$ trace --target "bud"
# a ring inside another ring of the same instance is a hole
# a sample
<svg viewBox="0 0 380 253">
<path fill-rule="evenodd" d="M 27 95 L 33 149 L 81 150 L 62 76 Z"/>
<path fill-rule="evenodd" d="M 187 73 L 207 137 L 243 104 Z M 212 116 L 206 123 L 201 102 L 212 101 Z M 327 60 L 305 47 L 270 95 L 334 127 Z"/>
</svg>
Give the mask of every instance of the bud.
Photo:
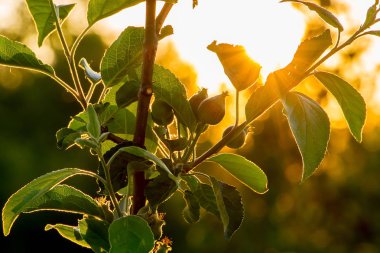
<svg viewBox="0 0 380 253">
<path fill-rule="evenodd" d="M 245 130 L 242 131 L 238 134 L 240 135 L 238 135 L 227 143 L 226 146 L 230 148 L 237 149 L 243 146 L 245 142 L 246 136 L 247 134 Z M 223 133 L 223 137 L 224 137 L 235 127 L 233 126 L 229 126 L 228 129 L 227 127 Z"/>
<path fill-rule="evenodd" d="M 152 114 L 151 112 L 152 118 L 153 120 L 156 124 L 165 126 L 170 124 L 173 120 L 174 118 L 174 114 L 173 110 L 170 105 L 163 101 L 159 100 L 155 100 L 152 105 Z"/>
<path fill-rule="evenodd" d="M 223 66 L 225 74 L 226 74 L 235 88 L 239 91 L 244 90 L 248 88 L 256 82 L 260 74 L 261 66 L 253 60 L 248 56 L 244 47 L 242 46 L 236 46 L 228 44 L 216 44 L 216 40 L 208 46 L 208 49 L 216 53 L 220 61 Z"/>
<path fill-rule="evenodd" d="M 206 124 L 215 125 L 219 123 L 223 118 L 225 115 L 225 99 L 228 94 L 228 92 L 223 92 L 222 94 L 209 98 L 208 98 L 201 102 L 197 110 L 198 120 L 203 123 Z"/>
<path fill-rule="evenodd" d="M 199 91 L 199 92 L 193 95 L 189 100 L 190 105 L 195 116 L 198 118 L 197 114 L 197 110 L 201 102 L 208 98 L 208 96 L 207 89 L 203 88 Z"/>
</svg>

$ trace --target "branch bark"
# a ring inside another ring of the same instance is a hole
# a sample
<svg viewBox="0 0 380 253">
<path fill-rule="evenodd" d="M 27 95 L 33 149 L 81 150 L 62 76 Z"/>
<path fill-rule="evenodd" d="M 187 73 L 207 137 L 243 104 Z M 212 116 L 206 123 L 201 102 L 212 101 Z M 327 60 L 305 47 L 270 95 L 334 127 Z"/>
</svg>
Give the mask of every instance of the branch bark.
<svg viewBox="0 0 380 253">
<path fill-rule="evenodd" d="M 136 121 L 136 125 L 133 142 L 136 145 L 143 148 L 145 142 L 147 122 L 150 102 L 153 93 L 152 82 L 154 65 L 158 43 L 156 31 L 156 0 L 146 0 L 146 21 L 145 30 L 144 47 L 141 84 L 139 94 Z M 145 205 L 146 199 L 144 192 L 146 182 L 144 172 L 135 172 L 134 177 L 134 188 L 132 209 L 132 213 L 135 214 Z"/>
</svg>

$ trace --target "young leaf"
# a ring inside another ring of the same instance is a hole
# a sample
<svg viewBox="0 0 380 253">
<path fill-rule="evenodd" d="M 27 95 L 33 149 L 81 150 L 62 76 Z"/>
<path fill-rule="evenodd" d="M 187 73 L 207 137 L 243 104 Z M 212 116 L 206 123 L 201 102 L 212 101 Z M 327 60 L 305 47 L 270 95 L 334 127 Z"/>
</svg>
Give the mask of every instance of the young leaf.
<svg viewBox="0 0 380 253">
<path fill-rule="evenodd" d="M 186 90 L 184 86 L 172 72 L 159 65 L 155 65 L 154 69 L 153 78 L 153 89 L 155 97 L 156 98 L 169 104 L 173 109 L 175 114 L 181 122 L 191 130 L 195 130 L 196 121 L 195 117 L 193 113 L 190 105 L 187 99 Z"/>
<path fill-rule="evenodd" d="M 368 27 L 370 26 L 375 22 L 377 13 L 376 11 L 377 7 L 377 3 L 376 3 L 370 7 L 367 11 L 366 19 L 363 25 L 363 27 Z"/>
<path fill-rule="evenodd" d="M 177 189 L 178 188 L 177 184 L 173 180 L 169 178 L 167 174 L 160 174 L 160 175 L 149 182 L 145 188 L 145 195 L 147 198 L 151 207 L 153 207 L 153 210 L 157 209 L 158 206 L 170 198 Z"/>
<path fill-rule="evenodd" d="M 58 211 L 74 213 L 85 214 L 97 217 L 101 219 L 105 218 L 102 208 L 94 201 L 92 197 L 70 186 L 66 185 L 58 185 L 53 188 L 40 197 L 33 200 L 28 205 L 23 208 L 23 213 L 27 213 L 45 210 Z"/>
<path fill-rule="evenodd" d="M 42 46 L 43 41 L 56 29 L 54 13 L 48 0 L 26 0 L 29 9 L 33 17 L 38 33 L 38 46 Z M 59 19 L 63 22 L 76 4 L 68 4 L 66 5 L 61 5 L 55 6 L 59 11 Z"/>
<path fill-rule="evenodd" d="M 61 129 L 57 131 L 56 136 L 57 142 L 57 146 L 59 149 L 63 149 L 65 150 L 69 148 L 73 145 L 75 144 L 75 140 L 81 136 L 81 133 L 75 130 L 68 128 L 61 128 Z"/>
<path fill-rule="evenodd" d="M 244 210 L 240 193 L 236 189 L 236 188 L 219 181 L 212 177 L 210 177 L 218 208 L 220 215 L 220 217 L 224 227 L 224 233 L 226 238 L 230 239 L 235 231 L 239 228 L 242 222 L 244 214 Z"/>
<path fill-rule="evenodd" d="M 105 86 L 110 87 L 122 83 L 128 73 L 138 66 L 140 66 L 142 61 L 142 55 L 144 36 L 144 28 L 140 27 L 128 27 L 123 31 L 119 37 L 110 47 L 106 52 L 102 60 L 101 65 L 101 73 Z"/>
<path fill-rule="evenodd" d="M 178 181 L 178 178 L 174 176 L 170 170 L 162 160 L 161 160 L 156 156 L 150 152 L 146 150 L 136 146 L 128 146 L 130 147 L 125 147 L 118 149 L 121 151 L 126 152 L 133 155 L 153 161 L 156 165 L 162 169 L 167 173 L 169 178 L 170 178 L 176 182 Z"/>
<path fill-rule="evenodd" d="M 154 245 L 154 236 L 152 231 L 147 222 L 142 218 L 138 216 L 131 216 L 124 217 L 116 220 L 110 225 L 109 230 L 109 239 L 111 247 L 110 253 L 145 253 L 149 252 L 153 249 Z"/>
<path fill-rule="evenodd" d="M 217 54 L 220 61 L 223 66 L 225 74 L 227 75 L 233 85 L 238 91 L 245 90 L 256 82 L 259 76 L 261 70 L 261 66 L 250 58 L 247 54 L 245 48 L 241 46 L 235 46 L 228 44 L 216 44 L 216 41 L 215 41 L 207 47 L 211 51 Z"/>
<path fill-rule="evenodd" d="M 268 184 L 267 180 L 267 176 L 265 174 L 257 165 L 243 157 L 235 154 L 219 154 L 208 159 L 205 161 L 209 161 L 217 163 L 221 166 L 234 177 L 252 190 L 258 193 L 262 194 L 268 191 L 267 184 Z"/>
<path fill-rule="evenodd" d="M 257 89 L 250 97 L 246 105 L 245 110 L 247 121 L 250 122 L 256 119 L 266 111 L 283 95 L 296 86 L 302 81 L 304 72 L 319 58 L 332 43 L 331 35 L 329 30 L 325 30 L 322 34 L 302 42 L 299 46 L 291 62 L 284 68 L 275 71 L 270 74 L 267 79 L 265 85 Z"/>
<path fill-rule="evenodd" d="M 44 73 L 50 75 L 54 74 L 53 68 L 49 65 L 45 64 L 40 60 L 36 56 L 34 52 L 25 45 L 21 43 L 11 40 L 4 36 L 0 35 L 0 65 L 4 65 L 12 67 L 29 69 Z"/>
<path fill-rule="evenodd" d="M 92 69 L 85 58 L 81 58 L 80 62 L 79 60 L 79 65 L 85 72 L 86 76 L 92 83 L 96 83 L 100 81 L 101 80 L 101 76 L 100 73 L 97 72 Z"/>
<path fill-rule="evenodd" d="M 326 151 L 330 133 L 330 124 L 328 116 L 320 106 L 314 101 L 308 97 L 298 92 L 289 92 L 285 99 L 282 100 L 287 118 L 291 129 L 296 141 L 302 157 L 303 163 L 303 180 L 304 180 L 311 176 L 315 170 L 316 170 L 323 159 Z"/>
<path fill-rule="evenodd" d="M 49 224 L 45 226 L 45 231 L 52 230 L 50 229 L 54 229 L 64 238 L 70 240 L 70 241 L 79 245 L 86 248 L 91 248 L 86 241 L 84 241 L 79 232 L 79 229 L 76 227 L 62 224 L 58 224 L 54 225 Z"/>
<path fill-rule="evenodd" d="M 87 124 L 87 130 L 91 135 L 93 137 L 96 139 L 100 137 L 101 131 L 101 126 L 99 121 L 98 116 L 92 104 L 89 104 L 87 108 L 87 111 L 89 120 Z"/>
<path fill-rule="evenodd" d="M 51 189 L 63 181 L 73 176 L 78 175 L 88 175 L 93 176 L 91 172 L 74 168 L 67 168 L 48 173 L 34 180 L 23 187 L 11 196 L 5 204 L 2 211 L 3 228 L 3 232 L 5 236 L 9 235 L 11 227 L 19 215 L 27 209 L 29 205 L 45 194 Z"/>
<path fill-rule="evenodd" d="M 198 200 L 194 193 L 188 190 L 186 190 L 183 195 L 184 198 L 186 202 L 186 206 L 183 211 L 183 216 L 186 222 L 190 223 L 195 223 L 199 221 L 200 217 L 200 205 Z"/>
<path fill-rule="evenodd" d="M 90 217 L 79 220 L 78 225 L 80 234 L 83 239 L 91 248 L 95 253 L 105 253 L 109 252 L 110 245 L 108 239 L 108 232 L 109 224 L 110 223 Z"/>
<path fill-rule="evenodd" d="M 360 93 L 348 83 L 339 77 L 333 74 L 324 72 L 318 72 L 313 74 L 334 96 L 336 98 L 342 109 L 350 130 L 352 134 L 358 142 L 362 142 L 362 133 L 365 122 L 366 116 L 366 105 L 364 100 Z"/>
<path fill-rule="evenodd" d="M 294 0 L 283 0 L 279 2 L 293 2 L 300 3 L 306 6 L 311 10 L 316 12 L 323 20 L 332 26 L 338 29 L 340 33 L 341 32 L 344 30 L 344 29 L 341 23 L 340 22 L 331 12 L 324 8 L 316 4 L 304 1 Z"/>
</svg>

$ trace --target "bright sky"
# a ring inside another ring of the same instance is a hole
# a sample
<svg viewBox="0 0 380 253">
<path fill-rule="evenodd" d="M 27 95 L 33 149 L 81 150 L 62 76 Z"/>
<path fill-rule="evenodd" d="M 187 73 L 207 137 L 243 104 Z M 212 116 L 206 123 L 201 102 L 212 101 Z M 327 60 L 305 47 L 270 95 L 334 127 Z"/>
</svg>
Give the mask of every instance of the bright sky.
<svg viewBox="0 0 380 253">
<path fill-rule="evenodd" d="M 251 57 L 263 66 L 262 74 L 265 78 L 270 72 L 279 67 L 286 65 L 291 59 L 303 36 L 305 15 L 316 15 L 305 9 L 305 13 L 295 10 L 289 2 L 280 4 L 278 0 L 199 0 L 199 6 L 192 10 L 192 0 L 179 0 L 169 15 L 166 24 L 173 25 L 175 34 L 169 38 L 175 43 L 182 59 L 192 64 L 198 73 L 198 85 L 204 87 L 208 87 L 212 93 L 217 91 L 221 83 L 230 84 L 215 54 L 205 48 L 214 40 L 225 43 L 238 44 L 245 46 Z M 103 33 L 106 31 L 113 32 L 117 35 L 129 25 L 144 26 L 145 5 L 141 4 L 132 8 L 122 11 L 114 16 L 101 21 L 97 26 Z M 364 20 L 367 9 L 375 0 L 345 0 L 341 2 L 349 5 L 352 12 L 349 19 L 345 16 L 338 16 L 342 23 L 347 27 L 353 26 L 349 22 L 354 22 L 357 26 Z M 362 67 L 368 71 L 380 62 L 380 40 L 378 40 L 365 56 L 366 60 Z M 0 20 L 12 21 L 13 9 L 14 5 L 23 0 L 0 0 Z M 85 10 L 77 8 L 70 18 L 79 25 L 75 27 L 79 33 L 86 22 L 80 18 Z M 34 37 L 24 41 L 41 55 L 48 55 L 49 51 L 47 47 L 37 48 Z M 54 0 L 58 4 L 77 2 L 76 0 Z M 54 57 L 41 57 L 49 59 L 54 59 Z M 378 94 L 380 102 L 380 87 Z M 159 7 L 164 3 L 159 2 Z M 0 22 L 0 30 L 3 28 Z"/>
<path fill-rule="evenodd" d="M 289 62 L 302 38 L 305 26 L 305 14 L 310 16 L 312 12 L 301 13 L 293 8 L 289 2 L 280 4 L 278 0 L 199 0 L 199 5 L 193 10 L 191 6 L 191 0 L 179 0 L 169 15 L 166 24 L 173 25 L 175 34 L 170 37 L 175 43 L 182 58 L 193 65 L 198 74 L 198 85 L 209 88 L 211 92 L 216 92 L 221 83 L 230 84 L 216 56 L 205 48 L 214 40 L 227 43 L 244 45 L 251 57 L 263 66 L 262 73 L 265 78 L 270 72 L 279 67 L 284 66 Z M 128 9 L 104 21 L 111 29 L 120 32 L 129 25 L 143 25 L 144 4 Z M 351 0 L 343 2 L 350 5 L 354 14 L 352 20 L 358 25 L 365 18 L 366 10 L 375 1 L 371 0 Z M 348 21 L 343 17 L 339 17 L 344 25 Z M 368 63 L 373 66 L 372 62 Z"/>
</svg>

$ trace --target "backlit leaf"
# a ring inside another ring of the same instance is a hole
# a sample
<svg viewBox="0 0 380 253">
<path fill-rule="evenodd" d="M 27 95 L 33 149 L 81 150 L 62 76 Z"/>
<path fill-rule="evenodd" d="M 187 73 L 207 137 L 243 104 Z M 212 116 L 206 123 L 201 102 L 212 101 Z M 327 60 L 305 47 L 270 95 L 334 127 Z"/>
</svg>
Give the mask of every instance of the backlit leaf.
<svg viewBox="0 0 380 253">
<path fill-rule="evenodd" d="M 183 216 L 186 222 L 191 223 L 189 224 L 193 223 L 198 222 L 200 218 L 200 205 L 198 200 L 194 194 L 194 193 L 188 190 L 186 190 L 183 194 L 183 196 L 186 202 L 186 206 L 183 211 Z"/>
<path fill-rule="evenodd" d="M 296 0 L 283 0 L 280 2 L 293 2 L 300 3 L 306 6 L 311 10 L 316 12 L 323 20 L 332 26 L 338 29 L 340 32 L 344 30 L 344 29 L 341 23 L 340 22 L 331 12 L 324 8 L 316 4 L 304 1 Z"/>
<path fill-rule="evenodd" d="M 91 248 L 95 253 L 108 253 L 110 246 L 108 239 L 108 233 L 109 223 L 107 222 L 89 217 L 91 218 L 85 218 L 79 221 L 78 225 L 80 234 L 83 239 Z"/>
<path fill-rule="evenodd" d="M 32 181 L 20 189 L 10 197 L 4 206 L 2 212 L 3 228 L 3 232 L 6 237 L 9 233 L 12 226 L 15 221 L 20 214 L 29 208 L 29 205 L 33 203 L 38 199 L 48 192 L 54 187 L 63 181 L 67 179 L 76 175 L 91 175 L 92 173 L 84 170 L 73 168 L 67 168 L 48 173 Z"/>
<path fill-rule="evenodd" d="M 45 231 L 52 230 L 50 229 L 54 229 L 64 238 L 70 240 L 70 241 L 79 245 L 86 248 L 91 248 L 89 244 L 84 241 L 79 232 L 79 229 L 76 227 L 62 224 L 58 224 L 52 225 L 49 224 L 45 226 Z"/>
<path fill-rule="evenodd" d="M 40 197 L 30 202 L 23 210 L 24 213 L 27 213 L 44 210 L 58 211 L 74 213 L 86 214 L 94 216 L 103 219 L 104 215 L 102 208 L 88 195 L 73 187 L 66 185 L 58 185 L 53 188 Z"/>
<path fill-rule="evenodd" d="M 348 83 L 344 80 L 337 76 L 333 74 L 324 72 L 318 72 L 313 74 L 334 96 L 336 98 L 342 109 L 350 130 L 352 134 L 358 142 L 362 142 L 362 133 L 365 122 L 366 116 L 366 105 L 364 100 L 360 93 Z"/>
<path fill-rule="evenodd" d="M 223 222 L 225 238 L 230 239 L 235 231 L 239 228 L 242 222 L 244 214 L 244 210 L 242 202 L 242 199 L 240 194 L 235 187 L 229 185 L 219 181 L 212 177 L 211 178 L 212 186 L 215 196 L 222 224 Z"/>
<path fill-rule="evenodd" d="M 175 191 L 176 191 L 178 187 L 176 183 L 176 182 L 169 178 L 167 174 L 161 174 L 157 177 L 156 177 L 150 181 L 149 182 L 145 188 L 145 195 L 150 205 L 154 208 L 158 207 L 161 204 L 170 198 Z"/>
<path fill-rule="evenodd" d="M 41 46 L 45 38 L 47 38 L 56 28 L 55 19 L 53 11 L 51 6 L 48 0 L 26 0 L 29 9 L 33 17 L 38 33 L 38 45 Z M 59 18 L 61 23 L 66 19 L 68 15 L 75 5 L 76 4 L 68 4 L 62 5 L 55 6 L 59 12 Z"/>
<path fill-rule="evenodd" d="M 131 215 L 131 216 L 124 217 L 116 220 L 110 225 L 109 230 L 109 239 L 111 247 L 110 253 L 145 253 L 149 252 L 153 249 L 154 245 L 154 236 L 152 231 L 147 222 L 143 218 L 136 216 Z"/>
<path fill-rule="evenodd" d="M 287 118 L 292 132 L 302 156 L 303 164 L 303 180 L 304 180 L 311 176 L 318 167 L 323 159 L 325 155 L 330 134 L 330 123 L 327 115 L 321 107 L 314 101 L 308 97 L 298 92 L 289 92 L 284 100 L 282 100 Z"/>
<path fill-rule="evenodd" d="M 265 174 L 257 165 L 243 157 L 235 154 L 231 154 L 225 153 L 227 154 L 220 154 L 212 157 L 206 160 L 207 161 L 215 162 L 221 166 L 234 177 L 252 190 L 258 193 L 264 193 L 268 190 L 267 186 L 268 182 L 267 181 L 267 177 Z"/>
<path fill-rule="evenodd" d="M 48 74 L 52 75 L 54 72 L 53 68 L 49 65 L 45 64 L 40 60 L 36 56 L 34 52 L 25 45 L 21 43 L 11 40 L 4 36 L 0 35 L 0 65 L 4 65 L 12 67 L 29 69 Z"/>
</svg>

